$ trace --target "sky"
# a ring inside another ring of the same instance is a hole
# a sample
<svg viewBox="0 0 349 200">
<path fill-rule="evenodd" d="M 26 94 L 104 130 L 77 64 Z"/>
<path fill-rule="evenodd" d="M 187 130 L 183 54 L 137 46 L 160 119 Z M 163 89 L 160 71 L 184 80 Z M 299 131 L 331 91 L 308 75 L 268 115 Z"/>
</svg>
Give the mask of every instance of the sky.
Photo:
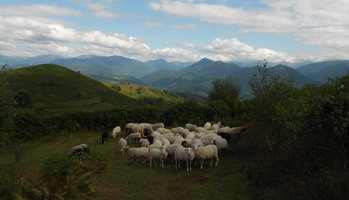
<svg viewBox="0 0 349 200">
<path fill-rule="evenodd" d="M 180 1 L 166 0 L 20 0 L 0 0 L 0 55 L 20 57 L 30 57 L 47 54 L 53 54 L 68 57 L 74 57 L 86 55 L 111 56 L 122 56 L 143 61 L 158 59 L 164 59 L 168 61 L 195 62 L 203 58 L 226 62 L 260 61 L 297 63 L 306 62 L 318 62 L 328 60 L 349 60 L 349 0 L 209 0 L 184 0 Z"/>
</svg>

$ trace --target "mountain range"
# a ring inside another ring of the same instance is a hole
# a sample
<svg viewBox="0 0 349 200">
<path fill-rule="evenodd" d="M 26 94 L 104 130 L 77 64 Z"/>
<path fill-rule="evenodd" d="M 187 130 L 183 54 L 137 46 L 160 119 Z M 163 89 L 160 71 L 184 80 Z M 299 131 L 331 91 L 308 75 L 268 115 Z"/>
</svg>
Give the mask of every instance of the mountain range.
<svg viewBox="0 0 349 200">
<path fill-rule="evenodd" d="M 250 89 L 248 83 L 253 74 L 259 73 L 255 65 L 248 67 L 241 63 L 229 63 L 218 61 L 213 61 L 205 58 L 195 63 L 185 62 L 168 62 L 163 59 L 153 60 L 144 62 L 120 56 L 112 56 L 108 57 L 96 56 L 88 56 L 73 58 L 65 58 L 53 55 L 44 55 L 31 58 L 23 59 L 0 56 L 0 64 L 5 63 L 9 64 L 15 68 L 45 63 L 50 63 L 60 65 L 81 73 L 99 81 L 106 82 L 128 82 L 136 84 L 150 86 L 159 89 L 163 89 L 175 93 L 184 93 L 205 96 L 210 89 L 212 80 L 222 78 L 228 75 L 239 80 L 241 87 L 241 96 L 246 98 L 250 97 Z M 334 78 L 344 75 L 349 69 L 349 61 L 345 60 L 338 60 L 334 61 L 329 61 L 306 64 L 297 68 L 293 68 L 280 64 L 270 67 L 271 74 L 274 74 L 291 77 L 297 85 L 312 84 L 320 85 L 327 82 L 328 78 Z"/>
</svg>

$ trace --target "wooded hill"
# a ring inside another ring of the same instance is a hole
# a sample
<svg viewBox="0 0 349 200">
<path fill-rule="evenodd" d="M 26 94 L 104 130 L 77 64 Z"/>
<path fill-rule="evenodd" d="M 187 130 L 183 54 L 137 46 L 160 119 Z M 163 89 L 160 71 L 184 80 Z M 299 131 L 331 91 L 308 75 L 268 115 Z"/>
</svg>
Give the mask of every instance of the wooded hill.
<svg viewBox="0 0 349 200">
<path fill-rule="evenodd" d="M 62 110 L 85 111 L 108 109 L 117 106 L 136 106 L 140 103 L 138 99 L 143 93 L 154 98 L 162 98 L 167 101 L 178 100 L 179 98 L 170 95 L 157 90 L 143 87 L 142 91 L 138 91 L 140 86 L 133 85 L 127 90 L 117 90 L 107 86 L 100 82 L 86 76 L 80 73 L 58 65 L 50 64 L 45 64 L 28 67 L 25 67 L 13 70 L 6 71 L 6 78 L 13 90 L 21 94 L 24 101 L 25 101 L 23 107 L 28 110 L 59 112 Z M 137 95 L 129 95 L 132 94 L 139 94 Z"/>
</svg>

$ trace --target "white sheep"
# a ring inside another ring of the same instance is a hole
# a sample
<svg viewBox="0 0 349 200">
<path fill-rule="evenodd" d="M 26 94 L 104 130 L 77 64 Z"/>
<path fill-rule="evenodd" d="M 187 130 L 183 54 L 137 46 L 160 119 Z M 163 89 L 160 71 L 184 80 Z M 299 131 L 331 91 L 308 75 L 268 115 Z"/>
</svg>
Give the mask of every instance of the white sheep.
<svg viewBox="0 0 349 200">
<path fill-rule="evenodd" d="M 160 149 L 164 146 L 157 144 L 152 144 L 147 147 L 149 150 L 154 149 Z"/>
<path fill-rule="evenodd" d="M 168 145 L 170 146 L 166 146 L 166 150 L 169 156 L 170 155 L 172 159 L 172 163 L 173 162 L 175 157 L 175 153 L 176 149 L 183 147 L 181 144 L 177 144 L 175 143 L 173 144 Z"/>
<path fill-rule="evenodd" d="M 118 133 L 122 132 L 121 131 L 121 127 L 120 126 L 116 126 L 112 131 L 112 134 L 113 138 L 116 138 Z"/>
<path fill-rule="evenodd" d="M 158 145 L 162 146 L 162 143 L 160 139 L 154 138 L 153 141 L 153 143 L 151 144 Z"/>
<path fill-rule="evenodd" d="M 227 155 L 228 147 L 228 141 L 225 139 L 219 136 L 215 138 L 213 138 L 211 143 L 217 146 L 218 150 L 220 154 L 221 155 Z"/>
<path fill-rule="evenodd" d="M 131 148 L 128 146 L 127 146 L 124 148 L 126 152 L 127 152 L 129 157 L 129 160 L 130 162 L 133 157 L 134 163 L 135 165 L 136 163 L 136 157 L 138 158 L 142 158 L 143 156 L 144 160 L 143 163 L 145 163 L 148 157 L 149 151 L 150 150 L 146 147 Z"/>
<path fill-rule="evenodd" d="M 170 132 L 168 133 L 167 133 L 157 136 L 156 138 L 160 140 L 163 138 L 165 138 L 169 140 L 171 144 L 172 143 L 176 140 L 176 135 L 175 137 L 174 133 Z"/>
<path fill-rule="evenodd" d="M 130 144 L 133 139 L 135 141 L 141 139 L 141 134 L 137 132 L 138 133 L 132 133 L 128 135 L 125 139 L 130 141 Z"/>
<path fill-rule="evenodd" d="M 147 147 L 151 144 L 150 143 L 148 139 L 140 139 L 139 143 L 140 142 L 141 143 L 141 147 Z"/>
<path fill-rule="evenodd" d="M 81 144 L 79 145 L 73 146 L 70 150 L 70 155 L 68 156 L 71 156 L 77 153 L 82 152 L 89 152 L 89 148 L 87 144 Z"/>
<path fill-rule="evenodd" d="M 151 136 L 154 138 L 158 137 L 162 135 L 160 132 L 156 131 L 155 131 L 151 133 Z"/>
<path fill-rule="evenodd" d="M 170 141 L 166 138 L 161 138 L 160 140 L 162 144 L 162 146 L 169 146 L 171 144 Z"/>
<path fill-rule="evenodd" d="M 160 162 L 160 166 L 164 168 L 164 160 L 166 160 L 168 155 L 167 151 L 166 153 L 166 149 L 167 148 L 163 147 L 160 149 L 151 149 L 149 152 L 148 159 L 150 163 L 150 167 L 152 167 L 152 161 L 153 161 L 156 168 L 157 164 L 156 166 L 156 160 L 159 160 Z"/>
<path fill-rule="evenodd" d="M 159 128 L 164 128 L 164 126 L 165 128 L 164 123 L 156 123 L 152 125 L 153 130 L 157 130 Z"/>
<path fill-rule="evenodd" d="M 156 131 L 162 134 L 168 133 L 172 132 L 168 129 L 164 128 L 160 128 L 156 129 Z"/>
<path fill-rule="evenodd" d="M 120 138 L 118 142 L 118 144 L 120 148 L 120 153 L 121 151 L 124 156 L 124 149 L 127 145 L 127 141 L 123 138 Z"/>
<path fill-rule="evenodd" d="M 189 146 L 189 148 L 179 147 L 181 148 L 177 148 L 175 152 L 175 169 L 177 169 L 177 165 L 179 169 L 180 167 L 180 161 L 186 161 L 187 167 L 187 171 L 191 171 L 192 170 L 191 165 L 192 162 L 195 157 L 195 154 Z"/>
<path fill-rule="evenodd" d="M 201 147 L 205 146 L 202 140 L 200 139 L 194 139 L 191 144 L 191 147 L 194 148 L 195 146 L 196 145 L 200 147 Z"/>
<path fill-rule="evenodd" d="M 209 159 L 211 159 L 210 167 L 212 166 L 213 160 L 214 158 L 216 161 L 215 167 L 216 165 L 217 167 L 219 159 L 218 154 L 218 150 L 217 146 L 213 145 L 209 145 L 202 147 L 197 146 L 199 145 L 195 145 L 193 151 L 194 149 L 195 154 L 195 158 L 199 160 L 201 163 L 200 169 L 203 169 L 203 164 L 204 160 Z"/>
<path fill-rule="evenodd" d="M 176 128 L 171 128 L 170 131 L 175 134 L 179 134 L 184 137 L 186 135 L 190 132 L 189 131 L 188 129 L 184 129 L 183 127 L 174 127 Z"/>
<path fill-rule="evenodd" d="M 207 130 L 211 129 L 212 126 L 210 122 L 206 122 L 204 126 L 204 129 Z"/>
<path fill-rule="evenodd" d="M 195 130 L 196 133 L 205 132 L 206 129 L 203 127 L 197 127 Z"/>
<path fill-rule="evenodd" d="M 185 125 L 185 128 L 189 130 L 190 131 L 195 131 L 195 130 L 197 127 L 198 126 L 188 123 Z"/>
</svg>

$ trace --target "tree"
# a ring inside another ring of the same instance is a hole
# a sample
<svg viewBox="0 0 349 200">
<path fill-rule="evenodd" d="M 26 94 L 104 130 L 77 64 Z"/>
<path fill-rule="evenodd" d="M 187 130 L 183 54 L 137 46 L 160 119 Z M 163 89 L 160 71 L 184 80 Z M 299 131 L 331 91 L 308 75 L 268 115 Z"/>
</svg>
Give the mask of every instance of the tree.
<svg viewBox="0 0 349 200">
<path fill-rule="evenodd" d="M 0 146 L 5 145 L 10 137 L 12 131 L 13 125 L 12 116 L 15 103 L 13 97 L 13 92 L 10 88 L 7 79 L 5 71 L 7 70 L 6 67 L 6 63 L 2 68 L 0 72 L 0 123 Z"/>
<path fill-rule="evenodd" d="M 224 78 L 219 78 L 212 81 L 212 85 L 211 89 L 208 93 L 208 97 L 210 101 L 217 100 L 232 99 L 236 99 L 239 97 L 241 89 L 241 87 L 238 80 L 233 78 L 232 76 L 227 76 Z"/>
</svg>

